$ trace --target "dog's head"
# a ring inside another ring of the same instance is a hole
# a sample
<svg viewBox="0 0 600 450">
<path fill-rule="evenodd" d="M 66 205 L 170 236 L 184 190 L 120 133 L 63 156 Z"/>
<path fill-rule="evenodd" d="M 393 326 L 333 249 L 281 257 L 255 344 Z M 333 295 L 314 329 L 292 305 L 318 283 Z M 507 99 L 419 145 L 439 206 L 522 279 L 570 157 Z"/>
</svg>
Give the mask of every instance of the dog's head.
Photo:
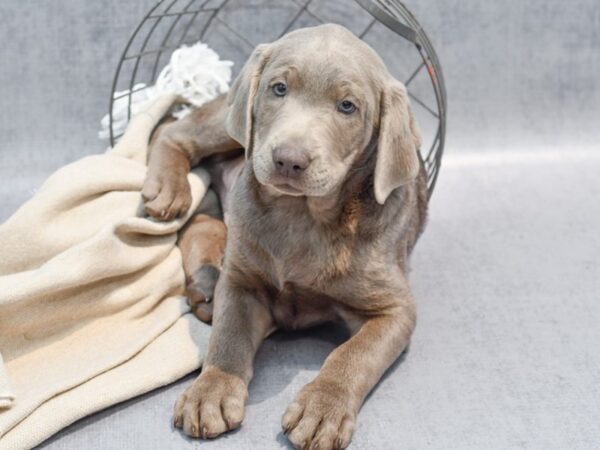
<svg viewBox="0 0 600 450">
<path fill-rule="evenodd" d="M 413 180 L 419 171 L 418 149 L 420 145 L 420 134 L 410 107 L 405 87 L 392 77 L 375 51 L 345 28 L 335 25 L 323 25 L 291 32 L 275 42 L 258 46 L 234 83 L 228 97 L 231 108 L 227 121 L 228 133 L 245 147 L 258 181 L 285 195 L 318 197 L 330 194 L 343 183 L 356 159 L 368 149 L 372 140 L 377 139 L 374 190 L 377 201 L 383 204 L 392 190 Z"/>
</svg>

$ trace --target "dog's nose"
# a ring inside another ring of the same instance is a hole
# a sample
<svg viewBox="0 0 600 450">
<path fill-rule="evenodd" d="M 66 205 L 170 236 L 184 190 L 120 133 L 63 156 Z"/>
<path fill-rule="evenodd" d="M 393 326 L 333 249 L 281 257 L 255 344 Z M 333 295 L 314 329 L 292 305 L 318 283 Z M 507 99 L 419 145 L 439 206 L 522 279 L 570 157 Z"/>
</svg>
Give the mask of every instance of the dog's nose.
<svg viewBox="0 0 600 450">
<path fill-rule="evenodd" d="M 273 155 L 273 162 L 278 173 L 286 177 L 295 178 L 300 176 L 310 164 L 310 160 L 307 151 L 299 148 L 279 147 L 274 150 Z"/>
</svg>

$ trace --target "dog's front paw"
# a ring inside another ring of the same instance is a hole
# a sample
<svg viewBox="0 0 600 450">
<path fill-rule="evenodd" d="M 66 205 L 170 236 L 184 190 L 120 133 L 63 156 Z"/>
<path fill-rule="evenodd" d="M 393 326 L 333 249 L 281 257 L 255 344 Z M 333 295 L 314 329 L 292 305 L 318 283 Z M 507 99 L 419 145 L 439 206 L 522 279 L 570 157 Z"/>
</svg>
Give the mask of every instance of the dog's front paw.
<svg viewBox="0 0 600 450">
<path fill-rule="evenodd" d="M 247 387 L 242 379 L 234 375 L 224 372 L 212 365 L 202 370 L 201 374 L 194 382 L 179 398 L 175 406 L 174 421 L 174 426 L 182 429 L 188 435 L 192 437 L 200 437 L 204 439 L 217 437 L 225 432 L 239 427 L 244 417 L 244 408 L 247 397 Z"/>
<path fill-rule="evenodd" d="M 144 210 L 150 216 L 163 221 L 168 221 L 184 215 L 190 208 L 192 201 L 191 191 L 189 183 L 186 176 L 177 174 L 166 173 L 164 174 L 149 174 L 144 183 L 142 191 L 142 197 L 144 201 Z"/>
<path fill-rule="evenodd" d="M 317 379 L 303 388 L 294 401 L 289 405 L 282 419 L 282 425 L 284 432 L 295 448 L 302 449 L 325 450 L 346 448 L 351 440 L 355 425 L 357 408 L 351 394 L 339 384 L 334 382 L 324 382 Z"/>
</svg>

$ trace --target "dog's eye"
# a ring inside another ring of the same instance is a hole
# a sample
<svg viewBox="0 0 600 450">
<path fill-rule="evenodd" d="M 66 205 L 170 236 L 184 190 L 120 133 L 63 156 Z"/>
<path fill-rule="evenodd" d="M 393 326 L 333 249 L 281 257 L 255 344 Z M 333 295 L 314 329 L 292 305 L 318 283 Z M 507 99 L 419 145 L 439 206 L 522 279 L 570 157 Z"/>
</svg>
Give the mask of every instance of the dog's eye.
<svg viewBox="0 0 600 450">
<path fill-rule="evenodd" d="M 342 113 L 347 115 L 351 114 L 356 111 L 357 107 L 351 102 L 347 100 L 343 101 L 338 104 L 338 111 Z"/>
<path fill-rule="evenodd" d="M 272 89 L 275 95 L 281 97 L 285 96 L 287 92 L 287 85 L 283 83 L 280 82 L 273 85 Z"/>
</svg>

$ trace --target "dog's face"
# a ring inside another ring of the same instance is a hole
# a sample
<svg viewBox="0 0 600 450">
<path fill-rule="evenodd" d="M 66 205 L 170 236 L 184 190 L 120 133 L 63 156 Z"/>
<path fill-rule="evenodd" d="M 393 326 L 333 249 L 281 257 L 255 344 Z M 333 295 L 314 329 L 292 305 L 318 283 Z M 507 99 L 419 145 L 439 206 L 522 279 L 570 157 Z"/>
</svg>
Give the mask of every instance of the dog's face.
<svg viewBox="0 0 600 450">
<path fill-rule="evenodd" d="M 321 197 L 334 192 L 347 177 L 358 156 L 365 151 L 374 138 L 378 138 L 378 158 L 375 174 L 375 195 L 381 204 L 393 189 L 414 179 L 419 165 L 416 153 L 419 143 L 418 131 L 409 109 L 404 87 L 390 76 L 382 61 L 371 48 L 343 27 L 326 25 L 292 32 L 274 43 L 258 47 L 234 84 L 229 97 L 232 108 L 228 120 L 228 130 L 232 137 L 244 145 L 258 181 L 282 195 Z"/>
<path fill-rule="evenodd" d="M 376 113 L 377 90 L 367 72 L 361 68 L 361 63 L 352 58 L 355 49 L 340 45 L 337 39 L 330 38 L 325 40 L 309 40 L 302 43 L 299 51 L 289 45 L 282 45 L 271 57 L 271 61 L 262 73 L 255 101 L 252 162 L 257 179 L 263 184 L 272 186 L 277 190 L 290 195 L 325 196 L 341 184 L 356 157 L 367 145 L 373 133 L 373 117 Z"/>
</svg>

